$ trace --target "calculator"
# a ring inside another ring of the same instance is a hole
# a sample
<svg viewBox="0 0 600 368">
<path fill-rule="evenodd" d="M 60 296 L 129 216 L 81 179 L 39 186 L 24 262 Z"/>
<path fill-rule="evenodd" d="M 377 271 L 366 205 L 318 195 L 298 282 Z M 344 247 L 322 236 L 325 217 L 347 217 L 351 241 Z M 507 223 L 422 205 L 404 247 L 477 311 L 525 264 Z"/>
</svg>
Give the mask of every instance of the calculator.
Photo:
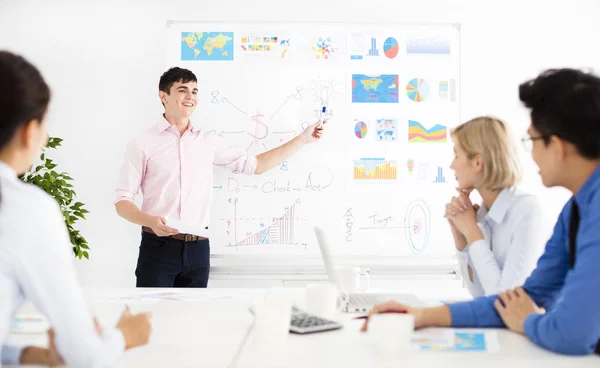
<svg viewBox="0 0 600 368">
<path fill-rule="evenodd" d="M 302 311 L 296 308 L 293 308 L 290 327 L 290 332 L 301 334 L 305 334 L 333 330 L 342 328 L 342 324 L 338 323 L 338 322 L 319 317 Z"/>
<path fill-rule="evenodd" d="M 290 327 L 290 332 L 298 334 L 304 334 L 320 332 L 333 330 L 342 328 L 343 325 L 335 321 L 319 317 L 308 313 L 294 306 L 292 308 Z M 249 309 L 252 314 L 254 314 L 254 309 L 250 305 Z"/>
</svg>

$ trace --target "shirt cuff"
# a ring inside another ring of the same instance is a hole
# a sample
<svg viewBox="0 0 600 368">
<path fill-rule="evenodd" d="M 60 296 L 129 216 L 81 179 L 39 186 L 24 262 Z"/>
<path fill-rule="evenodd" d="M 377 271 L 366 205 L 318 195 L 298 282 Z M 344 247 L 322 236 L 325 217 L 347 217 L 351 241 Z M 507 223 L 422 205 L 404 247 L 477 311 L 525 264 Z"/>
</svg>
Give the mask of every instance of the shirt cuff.
<svg viewBox="0 0 600 368">
<path fill-rule="evenodd" d="M 247 160 L 246 165 L 244 172 L 244 173 L 248 175 L 252 175 L 255 173 L 257 166 L 257 157 L 255 156 L 249 156 Z"/>
<path fill-rule="evenodd" d="M 123 194 L 121 193 L 117 193 L 117 196 L 113 203 L 113 205 L 115 205 L 119 202 L 124 200 L 128 201 L 133 202 L 133 198 L 128 195 Z"/>
<path fill-rule="evenodd" d="M 461 302 L 457 303 L 453 303 L 446 306 L 450 309 L 451 317 L 451 321 L 452 327 L 470 327 L 474 326 L 473 315 L 473 306 L 471 302 Z"/>
<path fill-rule="evenodd" d="M 102 337 L 105 343 L 111 347 L 107 350 L 115 354 L 110 358 L 112 359 L 107 359 L 111 362 L 116 362 L 124 351 L 125 349 L 125 340 L 121 330 L 116 328 L 112 328 L 103 331 L 103 335 Z"/>
<path fill-rule="evenodd" d="M 471 254 L 473 249 L 474 254 L 479 255 L 483 252 L 485 252 L 486 246 L 488 251 L 492 251 L 489 248 L 488 243 L 485 239 L 492 239 L 484 223 L 477 223 L 478 226 L 482 234 L 483 238 L 475 241 L 464 248 Z"/>
<path fill-rule="evenodd" d="M 460 265 L 467 265 L 469 261 L 469 255 L 468 250 L 469 249 L 465 248 L 461 251 L 457 249 L 456 252 L 456 256 L 458 261 Z"/>
<path fill-rule="evenodd" d="M 1 357 L 2 356 L 1 364 L 8 365 L 20 365 L 20 360 L 22 353 L 26 346 L 2 345 Z"/>
<path fill-rule="evenodd" d="M 477 240 L 465 248 L 468 252 L 471 257 L 473 258 L 480 257 L 486 253 L 491 251 L 488 246 L 488 242 L 484 239 L 479 239 L 481 240 Z"/>
<path fill-rule="evenodd" d="M 525 320 L 523 328 L 524 330 L 525 335 L 531 339 L 532 341 L 536 341 L 534 340 L 535 330 L 535 325 L 536 327 L 538 321 L 542 316 L 542 314 L 535 313 L 531 313 Z"/>
</svg>

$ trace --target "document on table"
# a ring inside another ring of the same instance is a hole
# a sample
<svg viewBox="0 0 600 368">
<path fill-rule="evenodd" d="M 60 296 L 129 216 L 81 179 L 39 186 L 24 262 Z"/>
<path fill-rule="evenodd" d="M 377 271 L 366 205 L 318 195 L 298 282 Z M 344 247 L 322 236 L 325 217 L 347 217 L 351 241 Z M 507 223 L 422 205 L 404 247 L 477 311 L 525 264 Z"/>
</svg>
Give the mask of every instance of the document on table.
<svg viewBox="0 0 600 368">
<path fill-rule="evenodd" d="M 19 315 L 14 318 L 12 322 L 11 327 L 10 333 L 19 334 L 42 334 L 46 332 L 49 328 L 49 324 L 45 317 L 41 315 L 37 314 L 32 314 L 28 315 Z"/>
<path fill-rule="evenodd" d="M 230 299 L 230 296 L 219 296 L 207 294 L 203 292 L 197 292 L 165 291 L 153 291 L 151 292 L 144 292 L 121 296 L 117 296 L 99 300 L 99 302 L 118 303 L 134 303 L 138 302 L 143 303 L 157 303 L 163 300 L 180 301 L 187 302 L 208 301 L 224 299 Z"/>
<path fill-rule="evenodd" d="M 451 329 L 427 328 L 415 332 L 412 339 L 413 344 L 421 351 L 445 351 L 468 352 L 498 352 L 500 347 L 496 331 Z"/>
</svg>

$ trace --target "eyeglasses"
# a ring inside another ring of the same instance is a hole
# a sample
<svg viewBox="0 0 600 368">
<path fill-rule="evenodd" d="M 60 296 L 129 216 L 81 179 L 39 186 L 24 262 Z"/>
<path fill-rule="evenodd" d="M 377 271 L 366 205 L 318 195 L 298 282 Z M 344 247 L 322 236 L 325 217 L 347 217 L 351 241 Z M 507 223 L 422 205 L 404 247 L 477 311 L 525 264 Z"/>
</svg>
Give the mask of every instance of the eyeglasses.
<svg viewBox="0 0 600 368">
<path fill-rule="evenodd" d="M 521 139 L 524 149 L 528 152 L 531 152 L 533 148 L 533 141 L 537 140 L 544 139 L 547 137 L 545 136 L 540 136 L 534 137 L 526 136 Z"/>
</svg>

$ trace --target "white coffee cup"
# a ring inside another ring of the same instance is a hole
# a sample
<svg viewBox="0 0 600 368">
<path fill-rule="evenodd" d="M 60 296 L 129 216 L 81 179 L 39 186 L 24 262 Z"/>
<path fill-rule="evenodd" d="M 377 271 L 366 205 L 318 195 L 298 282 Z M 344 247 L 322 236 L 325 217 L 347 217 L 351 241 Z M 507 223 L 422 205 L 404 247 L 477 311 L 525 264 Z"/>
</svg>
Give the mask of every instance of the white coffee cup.
<svg viewBox="0 0 600 368">
<path fill-rule="evenodd" d="M 368 270 L 364 270 L 359 267 L 353 266 L 339 266 L 335 268 L 338 281 L 340 285 L 340 289 L 345 292 L 363 292 L 367 290 L 370 286 L 370 278 L 368 272 Z M 365 276 L 365 284 L 361 286 L 361 276 Z"/>
<path fill-rule="evenodd" d="M 411 341 L 414 329 L 414 316 L 410 314 L 387 313 L 375 314 L 369 318 L 368 327 L 368 333 L 371 337 L 376 349 L 380 354 L 385 356 L 402 355 L 412 350 Z"/>
<path fill-rule="evenodd" d="M 287 351 L 287 344 L 291 319 L 292 304 L 289 300 L 277 299 L 268 299 L 254 305 L 254 324 L 249 342 L 249 359 L 256 364 L 262 365 L 275 364 L 283 360 Z"/>
<path fill-rule="evenodd" d="M 306 286 L 306 312 L 325 318 L 332 318 L 335 314 L 337 310 L 338 296 L 338 289 L 336 285 L 332 283 L 327 282 L 323 283 L 313 283 Z"/>
</svg>

